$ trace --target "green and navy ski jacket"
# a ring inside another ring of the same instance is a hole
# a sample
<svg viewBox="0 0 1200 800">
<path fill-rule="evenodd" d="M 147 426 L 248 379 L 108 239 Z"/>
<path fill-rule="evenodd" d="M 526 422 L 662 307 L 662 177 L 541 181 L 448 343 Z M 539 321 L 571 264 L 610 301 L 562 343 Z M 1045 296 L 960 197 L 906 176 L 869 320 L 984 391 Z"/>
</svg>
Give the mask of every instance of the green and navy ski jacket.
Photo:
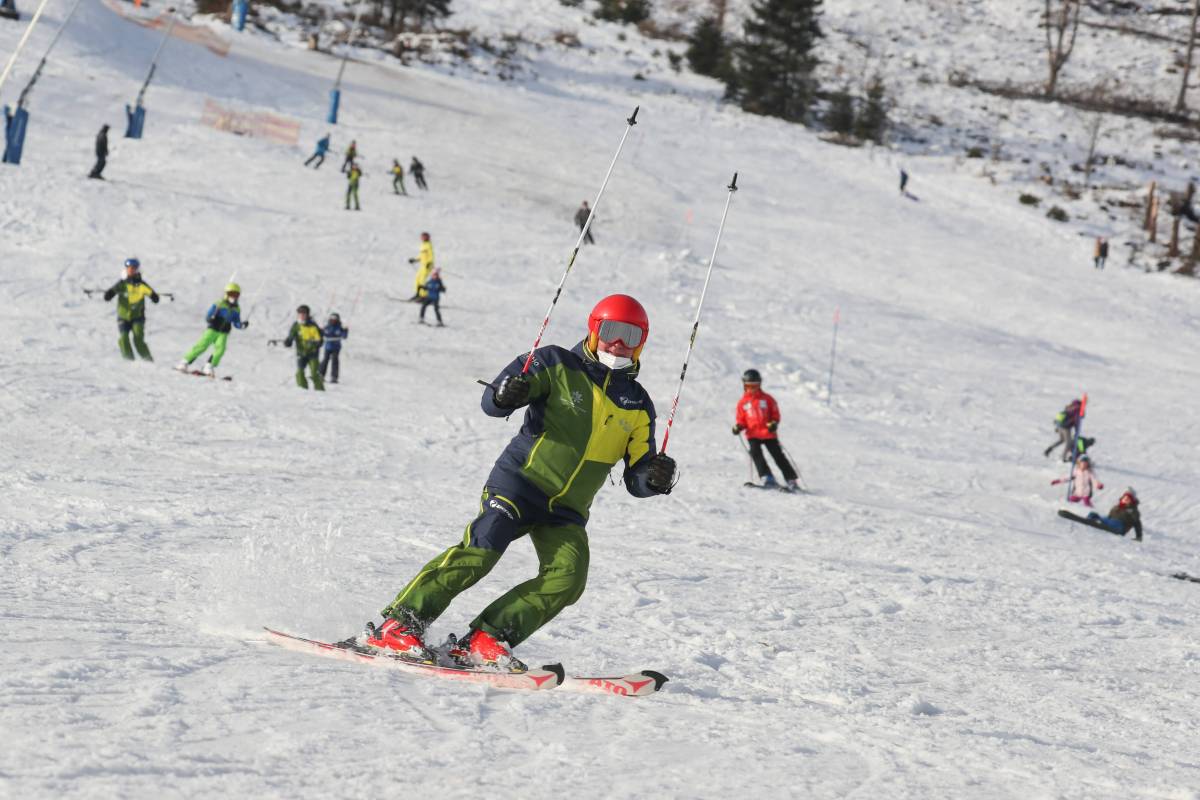
<svg viewBox="0 0 1200 800">
<path fill-rule="evenodd" d="M 104 296 L 105 301 L 111 300 L 115 295 L 118 299 L 118 318 L 123 321 L 136 322 L 145 320 L 145 300 L 148 296 L 154 303 L 159 303 L 159 296 L 152 288 L 139 277 L 121 280 L 105 291 Z"/>
<path fill-rule="evenodd" d="M 493 467 L 487 486 L 502 493 L 505 488 L 521 489 L 530 484 L 544 500 L 547 510 L 573 522 L 585 523 L 593 500 L 614 465 L 624 459 L 624 482 L 631 495 L 644 498 L 657 493 L 646 482 L 647 465 L 656 453 L 654 405 L 646 392 L 635 380 L 639 366 L 614 371 L 597 361 L 581 342 L 570 350 L 554 345 L 536 349 L 527 378 L 530 383 L 530 402 L 521 428 Z M 513 412 L 495 405 L 493 388 L 485 388 L 481 402 L 485 414 L 504 418 Z M 520 375 L 526 356 L 518 356 L 491 384 L 497 387 L 506 376 Z"/>
<path fill-rule="evenodd" d="M 321 329 L 312 319 L 302 323 L 298 321 L 293 324 L 284 342 L 284 347 L 290 347 L 295 343 L 297 355 L 306 356 L 315 355 L 320 351 L 324 338 Z"/>
</svg>

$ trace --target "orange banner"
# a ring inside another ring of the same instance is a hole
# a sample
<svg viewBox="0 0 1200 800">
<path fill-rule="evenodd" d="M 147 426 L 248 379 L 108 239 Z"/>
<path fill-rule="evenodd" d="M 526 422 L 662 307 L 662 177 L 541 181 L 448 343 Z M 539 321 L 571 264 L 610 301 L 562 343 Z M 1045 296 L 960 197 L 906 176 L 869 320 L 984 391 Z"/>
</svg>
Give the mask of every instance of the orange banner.
<svg viewBox="0 0 1200 800">
<path fill-rule="evenodd" d="M 201 26 L 192 25 L 178 19 L 170 35 L 176 38 L 202 45 L 218 56 L 227 56 L 231 48 L 230 43 L 209 29 Z M 152 18 L 136 13 L 130 13 L 128 9 L 129 4 L 116 0 L 103 0 L 104 4 L 112 11 L 127 20 L 147 28 L 159 29 L 169 22 L 169 15 L 164 13 Z M 141 4 L 139 0 L 135 3 L 140 10 Z"/>
</svg>

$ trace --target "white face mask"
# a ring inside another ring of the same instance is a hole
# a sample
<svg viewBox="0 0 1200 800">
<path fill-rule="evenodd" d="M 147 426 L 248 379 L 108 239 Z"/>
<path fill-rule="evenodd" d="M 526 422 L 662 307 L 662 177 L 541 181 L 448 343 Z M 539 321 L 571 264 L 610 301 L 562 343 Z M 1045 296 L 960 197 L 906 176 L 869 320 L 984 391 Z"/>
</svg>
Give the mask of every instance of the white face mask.
<svg viewBox="0 0 1200 800">
<path fill-rule="evenodd" d="M 608 352 L 598 352 L 597 357 L 600 362 L 611 369 L 622 369 L 632 365 L 632 359 L 628 357 L 620 357 Z"/>
</svg>

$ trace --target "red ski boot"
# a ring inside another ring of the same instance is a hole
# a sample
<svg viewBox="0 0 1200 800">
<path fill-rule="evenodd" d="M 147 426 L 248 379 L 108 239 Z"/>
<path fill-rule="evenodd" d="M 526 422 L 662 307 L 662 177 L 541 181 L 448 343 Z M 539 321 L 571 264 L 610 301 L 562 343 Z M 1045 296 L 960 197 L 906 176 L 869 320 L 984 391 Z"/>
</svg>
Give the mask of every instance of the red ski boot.
<svg viewBox="0 0 1200 800">
<path fill-rule="evenodd" d="M 425 645 L 418 634 L 404 623 L 396 619 L 388 618 L 378 627 L 368 621 L 366 628 L 365 645 L 391 651 L 400 657 L 409 660 L 433 664 L 437 662 L 435 656 Z"/>
<path fill-rule="evenodd" d="M 477 629 L 472 632 L 467 643 L 467 657 L 470 663 L 477 667 L 494 668 L 509 672 L 527 672 L 527 666 L 514 657 L 508 647 L 487 632 Z"/>
</svg>

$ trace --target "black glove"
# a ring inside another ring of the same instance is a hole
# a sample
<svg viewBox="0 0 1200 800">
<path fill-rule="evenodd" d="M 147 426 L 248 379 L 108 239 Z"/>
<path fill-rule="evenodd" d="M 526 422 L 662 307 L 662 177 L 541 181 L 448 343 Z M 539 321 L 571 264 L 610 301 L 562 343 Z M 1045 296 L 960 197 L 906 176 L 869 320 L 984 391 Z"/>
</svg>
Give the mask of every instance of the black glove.
<svg viewBox="0 0 1200 800">
<path fill-rule="evenodd" d="M 647 470 L 647 483 L 652 490 L 660 494 L 669 494 L 674 486 L 676 471 L 676 461 L 665 454 L 659 453 L 650 460 Z"/>
<path fill-rule="evenodd" d="M 778 426 L 778 421 L 769 421 L 766 425 L 768 432 L 775 432 Z"/>
<path fill-rule="evenodd" d="M 247 319 L 246 321 L 242 321 L 242 329 L 248 329 L 249 325 L 249 321 Z"/>
<path fill-rule="evenodd" d="M 733 435 L 739 435 L 743 429 L 741 425 L 734 425 L 732 430 Z"/>
<path fill-rule="evenodd" d="M 105 290 L 103 297 L 106 302 L 111 300 L 115 296 L 115 292 L 111 290 Z"/>
<path fill-rule="evenodd" d="M 157 293 L 153 293 L 149 296 L 153 303 L 157 304 L 160 302 L 160 298 Z"/>
<path fill-rule="evenodd" d="M 409 258 L 407 263 L 414 264 L 418 262 L 418 258 Z"/>
<path fill-rule="evenodd" d="M 530 385 L 527 378 L 519 376 L 506 376 L 494 391 L 494 402 L 498 407 L 506 409 L 514 409 L 527 404 L 530 391 Z"/>
</svg>

